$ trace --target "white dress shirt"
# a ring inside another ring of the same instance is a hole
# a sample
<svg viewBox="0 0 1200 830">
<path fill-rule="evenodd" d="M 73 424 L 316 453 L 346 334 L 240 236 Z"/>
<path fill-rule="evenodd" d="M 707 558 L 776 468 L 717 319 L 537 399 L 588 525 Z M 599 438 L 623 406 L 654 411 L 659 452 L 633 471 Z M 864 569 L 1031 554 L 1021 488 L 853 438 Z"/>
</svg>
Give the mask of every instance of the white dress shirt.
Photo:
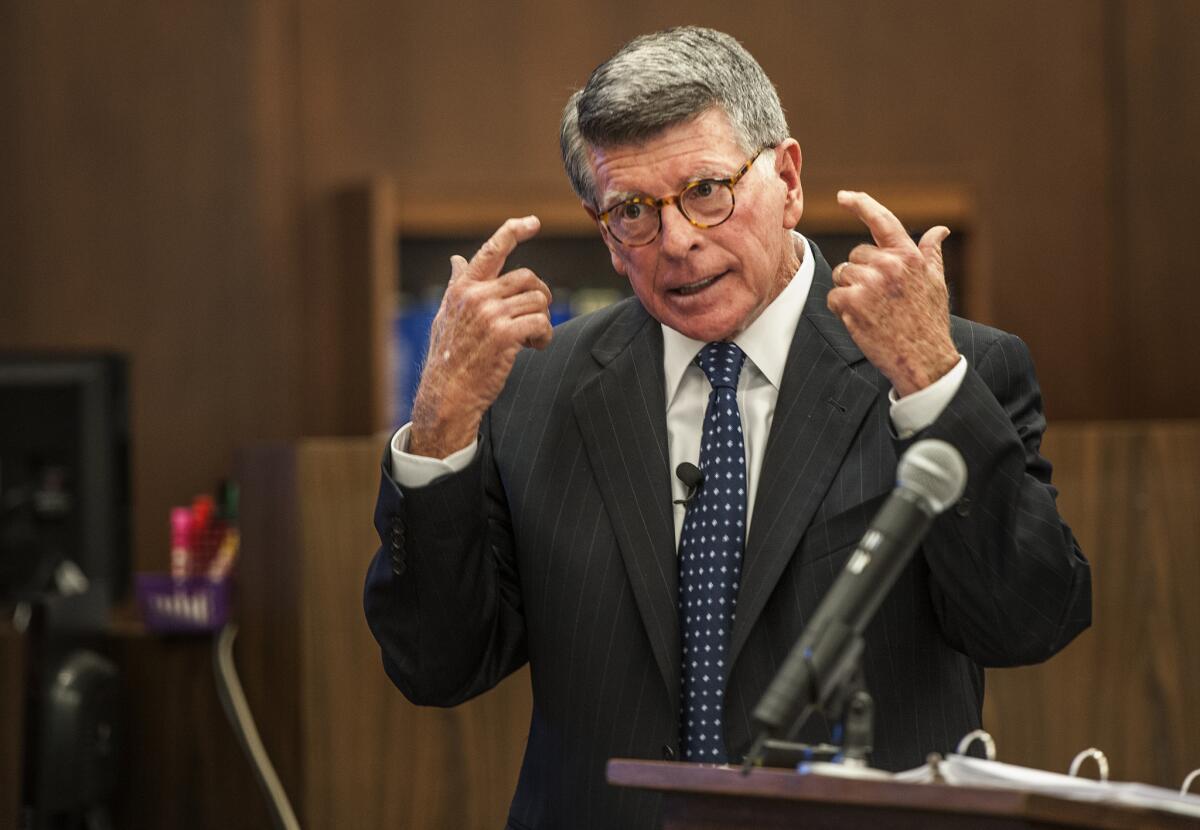
<svg viewBox="0 0 1200 830">
<path fill-rule="evenodd" d="M 788 285 L 745 331 L 733 339 L 747 356 L 739 381 L 737 397 L 742 422 L 747 472 L 747 516 L 752 518 L 760 472 L 789 348 L 803 312 L 814 274 L 813 256 L 808 241 L 797 232 L 793 235 L 802 264 Z M 693 360 L 705 343 L 687 337 L 663 325 L 666 415 L 673 499 L 683 499 L 687 489 L 672 473 L 681 462 L 698 463 L 703 419 L 710 390 L 709 382 Z M 958 390 L 966 373 L 965 357 L 961 357 L 953 369 L 929 387 L 898 400 L 893 389 L 889 394 L 891 419 L 898 435 L 905 438 L 933 423 Z M 410 423 L 396 432 L 391 443 L 393 476 L 398 484 L 411 488 L 423 486 L 468 466 L 477 450 L 478 440 L 444 459 L 432 459 L 407 453 Z M 686 508 L 675 504 L 673 520 L 677 547 Z"/>
</svg>

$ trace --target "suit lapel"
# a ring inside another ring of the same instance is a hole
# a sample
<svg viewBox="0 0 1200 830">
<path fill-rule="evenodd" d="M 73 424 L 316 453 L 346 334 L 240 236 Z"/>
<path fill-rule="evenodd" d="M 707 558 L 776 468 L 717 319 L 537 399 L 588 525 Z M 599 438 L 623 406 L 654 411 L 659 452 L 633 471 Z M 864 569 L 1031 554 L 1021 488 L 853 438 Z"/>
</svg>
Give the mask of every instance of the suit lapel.
<svg viewBox="0 0 1200 830">
<path fill-rule="evenodd" d="M 865 360 L 840 320 L 827 309 L 826 298 L 832 285 L 829 266 L 813 245 L 815 260 L 814 278 L 799 326 L 789 352 L 756 493 L 756 502 L 745 553 L 730 655 L 732 666 L 832 481 L 864 416 L 878 399 L 879 391 L 851 367 Z"/>
<path fill-rule="evenodd" d="M 573 396 L 573 405 L 591 465 L 617 540 L 637 604 L 673 705 L 678 706 L 680 641 L 677 607 L 677 566 L 670 501 L 669 456 L 666 431 L 661 328 L 638 303 L 632 301 L 598 339 L 592 353 L 602 370 L 581 384 Z"/>
</svg>

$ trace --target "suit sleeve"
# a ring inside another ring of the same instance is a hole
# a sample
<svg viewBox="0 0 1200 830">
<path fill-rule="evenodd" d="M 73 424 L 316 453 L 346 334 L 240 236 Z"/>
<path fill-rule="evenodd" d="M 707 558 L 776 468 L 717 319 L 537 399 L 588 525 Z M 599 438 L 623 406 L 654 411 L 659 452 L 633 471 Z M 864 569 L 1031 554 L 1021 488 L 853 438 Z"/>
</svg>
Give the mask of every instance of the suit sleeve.
<svg viewBox="0 0 1200 830">
<path fill-rule="evenodd" d="M 968 482 L 962 500 L 937 519 L 922 549 L 931 574 L 931 598 L 947 641 L 983 666 L 1009 666 L 1038 662 L 1055 654 L 1091 623 L 1091 571 L 1071 531 L 1058 514 L 1050 464 L 1039 452 L 1046 423 L 1029 349 L 1017 337 L 1003 333 L 978 355 L 957 394 L 936 422 L 918 437 L 943 438 L 961 450 L 968 469 Z"/>
<path fill-rule="evenodd" d="M 386 673 L 411 702 L 422 705 L 454 706 L 491 688 L 526 661 L 525 630 L 513 550 L 511 525 L 486 435 L 489 421 L 485 419 L 482 447 L 466 469 L 418 489 L 397 486 L 390 473 L 390 458 L 385 455 L 374 521 L 382 543 L 370 565 L 365 586 L 364 607 L 369 626 L 379 644 Z"/>
</svg>

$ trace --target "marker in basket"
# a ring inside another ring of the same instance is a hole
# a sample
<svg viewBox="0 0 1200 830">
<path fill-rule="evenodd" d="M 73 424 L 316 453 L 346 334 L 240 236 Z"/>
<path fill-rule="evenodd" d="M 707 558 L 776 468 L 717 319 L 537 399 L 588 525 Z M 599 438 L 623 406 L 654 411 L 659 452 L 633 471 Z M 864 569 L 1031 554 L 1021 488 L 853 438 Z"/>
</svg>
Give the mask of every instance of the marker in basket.
<svg viewBox="0 0 1200 830">
<path fill-rule="evenodd" d="M 240 543 L 240 535 L 238 529 L 233 526 L 227 526 L 224 535 L 215 555 L 208 569 L 208 577 L 214 581 L 220 581 L 226 578 L 230 573 L 237 555 Z"/>
<path fill-rule="evenodd" d="M 224 480 L 219 488 L 218 509 L 218 523 L 221 529 L 221 537 L 214 556 L 207 568 L 207 576 L 214 581 L 221 581 L 229 576 L 240 547 L 240 534 L 238 528 L 239 489 L 236 483 Z"/>
<path fill-rule="evenodd" d="M 220 537 L 220 530 L 215 527 L 215 502 L 210 494 L 200 494 L 194 497 L 191 509 L 192 525 L 191 531 L 189 575 L 197 576 L 206 572 L 211 562 Z"/>
<path fill-rule="evenodd" d="M 190 543 L 192 532 L 192 517 L 190 509 L 186 507 L 174 507 L 170 511 L 171 533 L 170 571 L 173 579 L 178 582 L 185 580 L 189 575 L 191 556 Z"/>
</svg>

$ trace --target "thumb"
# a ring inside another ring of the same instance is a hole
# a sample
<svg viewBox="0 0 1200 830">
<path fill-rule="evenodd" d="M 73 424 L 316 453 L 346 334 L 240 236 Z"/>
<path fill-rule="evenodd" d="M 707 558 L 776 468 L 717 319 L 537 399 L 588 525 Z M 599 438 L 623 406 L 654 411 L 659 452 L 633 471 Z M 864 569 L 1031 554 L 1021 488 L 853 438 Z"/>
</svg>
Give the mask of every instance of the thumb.
<svg viewBox="0 0 1200 830">
<path fill-rule="evenodd" d="M 940 268 L 943 262 L 942 249 L 942 244 L 951 233 L 947 227 L 939 225 L 931 228 L 924 233 L 918 244 L 919 249 L 927 257 L 931 257 Z"/>
<path fill-rule="evenodd" d="M 450 280 L 453 281 L 461 276 L 466 270 L 468 266 L 468 261 L 460 255 L 455 254 L 450 257 L 450 261 L 451 271 Z"/>
</svg>

